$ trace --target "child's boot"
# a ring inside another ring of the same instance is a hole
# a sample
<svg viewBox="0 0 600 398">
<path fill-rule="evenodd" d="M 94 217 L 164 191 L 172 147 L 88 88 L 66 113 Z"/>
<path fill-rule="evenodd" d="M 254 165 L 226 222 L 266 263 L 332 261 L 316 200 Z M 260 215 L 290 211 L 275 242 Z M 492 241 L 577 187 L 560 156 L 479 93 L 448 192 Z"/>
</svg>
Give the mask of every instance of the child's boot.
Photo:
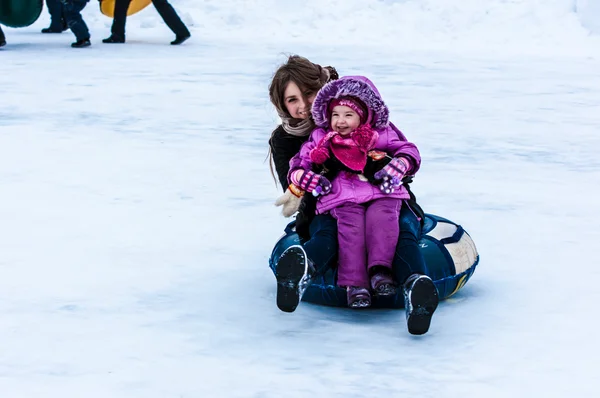
<svg viewBox="0 0 600 398">
<path fill-rule="evenodd" d="M 347 302 L 349 308 L 366 308 L 371 306 L 371 296 L 368 289 L 361 287 L 351 286 L 346 287 L 347 293 Z"/>
<path fill-rule="evenodd" d="M 370 281 L 371 288 L 376 296 L 390 296 L 396 294 L 396 285 L 389 271 L 381 266 L 380 270 L 376 271 L 371 278 Z"/>
<path fill-rule="evenodd" d="M 427 276 L 419 274 L 412 274 L 405 282 L 403 288 L 408 331 L 414 335 L 421 335 L 427 332 L 430 326 L 432 316 L 438 306 L 439 300 L 438 292 L 432 280 Z"/>
</svg>

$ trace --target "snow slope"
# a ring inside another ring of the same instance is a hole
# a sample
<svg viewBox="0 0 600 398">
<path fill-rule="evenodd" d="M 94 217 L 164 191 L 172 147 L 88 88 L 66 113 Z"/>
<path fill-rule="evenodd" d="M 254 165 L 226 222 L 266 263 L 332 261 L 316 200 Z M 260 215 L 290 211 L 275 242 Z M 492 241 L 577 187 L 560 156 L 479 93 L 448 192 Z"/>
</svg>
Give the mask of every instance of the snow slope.
<svg viewBox="0 0 600 398">
<path fill-rule="evenodd" d="M 93 2 L 84 11 L 93 33 L 93 47 L 81 51 L 68 48 L 72 35 L 39 35 L 48 22 L 46 13 L 31 28 L 5 29 L 9 44 L 0 51 L 0 396 L 4 398 L 55 397 L 351 397 L 374 396 L 465 397 L 595 397 L 600 386 L 595 373 L 600 347 L 596 334 L 599 268 L 595 262 L 599 219 L 600 84 L 597 35 L 583 21 L 598 9 L 565 0 L 464 1 L 451 7 L 447 1 L 238 1 L 172 1 L 192 28 L 193 38 L 180 48 L 167 45 L 172 36 L 151 7 L 130 20 L 126 46 L 101 45 L 110 27 Z M 391 118 L 421 150 L 424 164 L 413 187 L 426 211 L 460 222 L 475 239 L 482 260 L 472 280 L 457 294 L 440 305 L 429 333 L 421 338 L 407 335 L 402 310 L 353 311 L 302 304 L 294 314 L 280 313 L 275 305 L 274 279 L 266 265 L 270 251 L 286 223 L 271 203 L 279 193 L 268 171 L 266 141 L 278 121 L 266 95 L 270 77 L 287 53 L 298 53 L 324 64 L 334 64 L 342 74 L 364 73 L 373 79 L 391 108 Z"/>
</svg>

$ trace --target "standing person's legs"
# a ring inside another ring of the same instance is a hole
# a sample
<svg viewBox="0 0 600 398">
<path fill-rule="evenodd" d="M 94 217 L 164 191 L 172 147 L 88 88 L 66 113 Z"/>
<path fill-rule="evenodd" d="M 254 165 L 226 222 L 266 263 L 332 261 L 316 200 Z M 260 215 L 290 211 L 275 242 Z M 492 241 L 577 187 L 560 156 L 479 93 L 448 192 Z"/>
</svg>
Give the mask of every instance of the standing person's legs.
<svg viewBox="0 0 600 398">
<path fill-rule="evenodd" d="M 337 220 L 338 228 L 339 259 L 338 272 L 338 286 L 354 286 L 364 288 L 368 288 L 369 284 L 368 279 L 366 263 L 367 259 L 366 246 L 365 206 L 353 203 L 347 203 L 331 210 L 331 214 Z"/>
<path fill-rule="evenodd" d="M 51 18 L 50 27 L 42 29 L 41 33 L 61 33 L 67 29 L 67 24 L 66 19 L 64 13 L 64 8 L 61 0 L 46 0 L 46 4 Z"/>
<path fill-rule="evenodd" d="M 127 16 L 127 13 L 131 0 L 115 0 L 114 19 L 111 28 L 111 36 L 108 38 L 103 40 L 103 42 L 108 43 L 123 43 L 125 40 L 125 28 Z"/>
<path fill-rule="evenodd" d="M 67 21 L 68 26 L 74 34 L 78 42 L 86 41 L 90 39 L 90 33 L 88 28 L 86 24 L 81 15 L 81 11 L 84 9 L 87 4 L 87 0 L 63 0 L 63 4 L 65 13 L 65 17 Z"/>
<path fill-rule="evenodd" d="M 177 14 L 175 10 L 169 3 L 167 0 L 152 0 L 153 4 L 160 15 L 169 28 L 176 34 L 176 40 L 171 44 L 179 44 L 184 41 L 191 36 L 190 32 Z"/>
</svg>

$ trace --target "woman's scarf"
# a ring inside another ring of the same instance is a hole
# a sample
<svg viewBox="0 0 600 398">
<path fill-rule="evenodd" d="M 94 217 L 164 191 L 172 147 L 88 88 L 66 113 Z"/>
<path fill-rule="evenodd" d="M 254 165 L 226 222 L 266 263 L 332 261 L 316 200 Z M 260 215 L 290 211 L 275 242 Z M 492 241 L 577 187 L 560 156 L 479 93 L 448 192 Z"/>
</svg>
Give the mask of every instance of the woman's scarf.
<svg viewBox="0 0 600 398">
<path fill-rule="evenodd" d="M 304 119 L 298 119 L 290 118 L 285 115 L 280 114 L 282 121 L 282 127 L 288 134 L 301 137 L 308 136 L 316 127 L 311 117 Z"/>
</svg>

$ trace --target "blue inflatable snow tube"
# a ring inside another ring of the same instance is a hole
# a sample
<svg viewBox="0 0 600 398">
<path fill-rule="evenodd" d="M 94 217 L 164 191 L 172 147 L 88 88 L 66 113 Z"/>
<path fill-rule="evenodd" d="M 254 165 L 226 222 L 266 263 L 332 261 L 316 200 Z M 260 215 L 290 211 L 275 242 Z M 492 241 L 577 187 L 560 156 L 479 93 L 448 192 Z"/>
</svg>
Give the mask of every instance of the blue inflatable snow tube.
<svg viewBox="0 0 600 398">
<path fill-rule="evenodd" d="M 450 297 L 463 287 L 473 274 L 479 261 L 479 255 L 473 241 L 467 232 L 459 225 L 442 217 L 426 214 L 419 246 L 427 264 L 428 274 L 434 282 L 441 300 Z M 315 278 L 304 293 L 302 300 L 318 304 L 330 306 L 347 306 L 345 290 L 337 286 L 337 271 L 330 269 L 323 276 Z M 269 262 L 270 267 L 275 274 L 278 259 L 285 249 L 293 245 L 300 244 L 300 240 L 295 230 L 295 220 L 285 228 L 285 233 L 276 244 L 272 252 Z M 388 297 L 373 297 L 372 308 L 400 308 L 405 307 L 402 292 L 399 288 L 396 296 Z"/>
</svg>

